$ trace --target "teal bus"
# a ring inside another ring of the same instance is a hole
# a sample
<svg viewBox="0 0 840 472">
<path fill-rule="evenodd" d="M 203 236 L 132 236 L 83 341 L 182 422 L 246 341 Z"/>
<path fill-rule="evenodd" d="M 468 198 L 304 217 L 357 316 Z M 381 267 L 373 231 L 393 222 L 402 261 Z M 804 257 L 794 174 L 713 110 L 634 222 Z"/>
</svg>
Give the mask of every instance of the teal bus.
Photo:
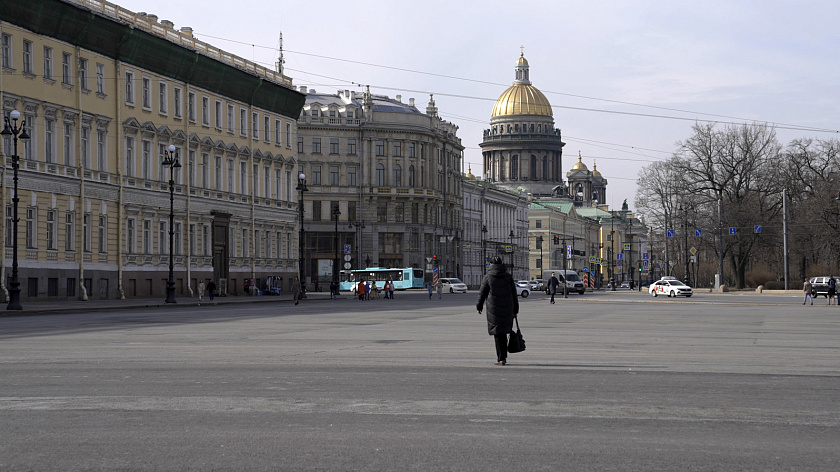
<svg viewBox="0 0 840 472">
<path fill-rule="evenodd" d="M 412 288 L 423 288 L 424 284 L 424 270 L 415 268 L 390 268 L 373 267 L 369 268 L 348 271 L 344 269 L 341 274 L 340 290 L 351 291 L 355 291 L 355 285 L 362 280 L 374 283 L 381 289 L 388 280 L 393 282 L 395 290 L 404 290 Z"/>
</svg>

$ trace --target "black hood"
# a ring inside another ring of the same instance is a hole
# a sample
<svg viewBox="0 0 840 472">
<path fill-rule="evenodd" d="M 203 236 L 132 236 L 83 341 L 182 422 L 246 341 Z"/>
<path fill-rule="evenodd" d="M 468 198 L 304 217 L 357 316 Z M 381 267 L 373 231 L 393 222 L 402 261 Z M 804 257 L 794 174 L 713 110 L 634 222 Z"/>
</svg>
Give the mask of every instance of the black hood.
<svg viewBox="0 0 840 472">
<path fill-rule="evenodd" d="M 488 270 L 487 274 L 494 277 L 500 277 L 507 273 L 505 264 L 491 264 Z"/>
</svg>

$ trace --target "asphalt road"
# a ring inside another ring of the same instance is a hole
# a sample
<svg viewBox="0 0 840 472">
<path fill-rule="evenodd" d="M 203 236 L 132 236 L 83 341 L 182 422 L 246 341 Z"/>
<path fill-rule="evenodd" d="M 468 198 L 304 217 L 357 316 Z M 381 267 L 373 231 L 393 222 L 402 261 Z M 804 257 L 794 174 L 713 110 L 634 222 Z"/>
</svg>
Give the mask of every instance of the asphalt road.
<svg viewBox="0 0 840 472">
<path fill-rule="evenodd" d="M 495 352 L 482 315 L 475 313 L 475 293 L 429 298 L 423 293 L 398 293 L 395 301 L 311 300 L 296 307 L 287 302 L 202 307 L 186 306 L 0 318 L 0 470 L 644 470 L 840 471 L 840 306 L 825 306 L 824 298 L 807 307 L 794 295 L 698 294 L 689 299 L 652 298 L 644 294 L 622 291 L 570 296 L 551 305 L 539 294 L 522 301 L 520 319 L 528 350 L 511 356 L 507 367 L 494 366 Z"/>
</svg>

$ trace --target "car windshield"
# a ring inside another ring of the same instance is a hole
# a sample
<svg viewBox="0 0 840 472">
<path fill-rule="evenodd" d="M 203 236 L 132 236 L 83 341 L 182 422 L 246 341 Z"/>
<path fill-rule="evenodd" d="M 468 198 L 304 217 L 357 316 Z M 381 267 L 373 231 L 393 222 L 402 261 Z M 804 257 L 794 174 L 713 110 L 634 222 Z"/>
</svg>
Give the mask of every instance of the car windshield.
<svg viewBox="0 0 840 472">
<path fill-rule="evenodd" d="M 449 283 L 452 284 L 459 284 L 463 283 L 460 279 L 456 278 L 451 278 L 453 279 L 449 279 Z"/>
<path fill-rule="evenodd" d="M 686 286 L 682 282 L 674 280 L 669 282 L 671 286 Z"/>
<path fill-rule="evenodd" d="M 567 281 L 573 282 L 580 281 L 580 280 L 577 274 L 575 273 L 567 273 L 566 276 L 565 275 Z"/>
</svg>

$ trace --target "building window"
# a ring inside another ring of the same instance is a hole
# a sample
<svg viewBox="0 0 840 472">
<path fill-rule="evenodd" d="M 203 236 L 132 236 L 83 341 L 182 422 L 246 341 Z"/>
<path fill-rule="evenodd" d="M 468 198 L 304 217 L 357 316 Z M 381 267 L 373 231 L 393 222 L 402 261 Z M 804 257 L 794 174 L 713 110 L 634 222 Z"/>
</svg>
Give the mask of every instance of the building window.
<svg viewBox="0 0 840 472">
<path fill-rule="evenodd" d="M 420 223 L 419 218 L 419 203 L 414 202 L 413 204 L 412 202 L 411 217 L 411 223 L 416 224 Z"/>
<path fill-rule="evenodd" d="M 215 156 L 215 190 L 222 190 L 222 156 Z"/>
<path fill-rule="evenodd" d="M 80 155 L 81 154 L 80 158 L 83 169 L 90 169 L 90 128 L 83 126 L 81 130 Z"/>
<path fill-rule="evenodd" d="M 235 190 L 234 183 L 235 185 L 234 176 L 234 159 L 228 159 L 227 164 L 227 191 L 232 194 Z"/>
<path fill-rule="evenodd" d="M 144 109 L 151 110 L 152 106 L 151 101 L 151 79 L 147 77 L 142 77 L 141 81 L 142 91 L 141 89 L 142 101 L 142 106 Z"/>
<path fill-rule="evenodd" d="M 227 129 L 229 133 L 234 133 L 234 129 L 235 119 L 234 121 L 235 106 L 232 104 L 227 104 Z"/>
<path fill-rule="evenodd" d="M 240 135 L 245 136 L 247 135 L 247 112 L 248 111 L 241 107 L 240 112 Z"/>
<path fill-rule="evenodd" d="M 399 223 L 403 223 L 405 220 L 405 206 L 404 202 L 397 202 L 395 205 L 395 221 Z"/>
<path fill-rule="evenodd" d="M 126 142 L 126 176 L 133 177 L 135 173 L 135 165 L 134 142 L 134 137 L 126 137 L 125 144 Z"/>
<path fill-rule="evenodd" d="M 125 71 L 125 101 L 127 105 L 135 105 L 134 92 L 134 74 L 130 71 Z"/>
<path fill-rule="evenodd" d="M 304 153 L 303 152 L 303 139 L 302 137 L 298 137 L 297 142 L 297 152 L 300 154 Z"/>
<path fill-rule="evenodd" d="M 106 135 L 105 131 L 101 130 L 97 130 L 97 158 L 98 164 L 97 169 L 101 172 L 107 172 L 106 146 Z"/>
<path fill-rule="evenodd" d="M 152 250 L 152 226 L 151 228 L 152 222 L 151 220 L 143 220 L 142 241 L 142 254 L 151 254 Z"/>
<path fill-rule="evenodd" d="M 215 105 L 215 127 L 217 130 L 221 130 L 223 126 L 222 101 L 216 100 Z"/>
<path fill-rule="evenodd" d="M 80 57 L 79 62 L 79 68 L 80 86 L 83 91 L 89 91 L 89 83 L 88 64 L 88 60 Z"/>
<path fill-rule="evenodd" d="M 358 221 L 357 205 L 357 201 L 348 201 L 347 214 L 348 221 L 352 223 Z"/>
<path fill-rule="evenodd" d="M 50 163 L 54 163 L 54 136 L 55 120 L 45 119 L 44 140 L 44 152 L 45 162 Z"/>
<path fill-rule="evenodd" d="M 162 219 L 159 223 L 159 235 L 158 239 L 159 253 L 162 254 L 168 254 L 169 249 L 168 244 L 167 234 L 168 234 L 167 222 Z"/>
<path fill-rule="evenodd" d="M 135 246 L 136 242 L 135 227 L 136 221 L 133 219 L 127 219 L 126 232 L 126 249 L 127 253 L 131 254 L 135 253 Z"/>
<path fill-rule="evenodd" d="M 287 147 L 291 148 L 292 138 L 292 127 L 291 123 L 287 123 L 286 126 L 286 139 Z"/>
<path fill-rule="evenodd" d="M 201 176 L 201 186 L 206 189 L 209 189 L 209 155 L 205 153 L 202 153 Z"/>
<path fill-rule="evenodd" d="M 321 152 L 321 139 L 319 138 L 313 138 L 312 141 L 312 148 L 311 152 L 314 154 L 320 154 Z"/>
<path fill-rule="evenodd" d="M 5 69 L 12 69 L 13 67 L 12 36 L 4 33 L 1 40 L 2 46 L 2 67 Z"/>
<path fill-rule="evenodd" d="M 333 186 L 338 186 L 339 184 L 339 167 L 337 166 L 330 166 L 330 185 Z"/>
<path fill-rule="evenodd" d="M 357 184 L 357 168 L 355 167 L 349 167 L 347 168 L 348 180 L 347 185 L 352 186 L 356 186 Z"/>
<path fill-rule="evenodd" d="M 282 121 L 280 120 L 275 120 L 275 144 L 279 146 L 280 145 L 282 144 Z"/>
<path fill-rule="evenodd" d="M 339 152 L 339 140 L 331 137 L 330 142 L 330 154 L 338 154 Z"/>
<path fill-rule="evenodd" d="M 264 116 L 264 120 L 263 138 L 265 142 L 270 142 L 270 117 L 268 116 Z"/>
<path fill-rule="evenodd" d="M 72 55 L 68 53 L 62 53 L 62 73 L 63 71 L 62 80 L 62 84 L 69 86 L 72 86 L 72 73 L 73 75 L 72 66 Z"/>
<path fill-rule="evenodd" d="M 381 222 L 386 223 L 388 220 L 388 203 L 383 201 L 377 202 L 377 222 Z"/>
<path fill-rule="evenodd" d="M 542 220 L 536 220 L 535 223 L 535 227 L 538 229 L 542 228 Z"/>
<path fill-rule="evenodd" d="M 44 52 L 44 79 L 48 81 L 53 81 L 53 48 L 45 46 L 43 50 Z"/>
<path fill-rule="evenodd" d="M 410 187 L 414 187 L 415 185 L 415 168 L 412 164 L 409 168 L 408 173 L 408 186 Z"/>
<path fill-rule="evenodd" d="M 313 201 L 312 214 L 312 220 L 315 221 L 321 221 L 322 216 L 320 215 L 322 214 L 321 201 Z"/>
<path fill-rule="evenodd" d="M 91 227 L 92 217 L 90 213 L 84 213 L 83 216 L 83 251 L 87 252 L 91 252 L 91 235 L 92 237 Z"/>
<path fill-rule="evenodd" d="M 159 82 L 159 113 L 165 115 L 168 113 L 168 85 L 164 82 Z"/>
<path fill-rule="evenodd" d="M 393 171 L 394 176 L 393 185 L 397 187 L 401 187 L 402 185 L 402 170 L 400 165 L 398 164 L 394 164 Z"/>
<path fill-rule="evenodd" d="M 173 114 L 175 118 L 182 118 L 182 90 L 178 87 L 173 87 Z"/>
<path fill-rule="evenodd" d="M 196 121 L 196 94 L 193 92 L 188 92 L 188 119 L 191 123 Z"/>
<path fill-rule="evenodd" d="M 147 180 L 151 178 L 151 142 L 143 140 L 142 145 L 142 178 Z"/>
<path fill-rule="evenodd" d="M 33 68 L 32 53 L 33 55 L 33 42 L 24 39 L 23 44 L 23 73 L 26 75 L 34 75 Z"/>
<path fill-rule="evenodd" d="M 383 164 L 380 163 L 376 165 L 376 185 L 381 187 L 385 186 L 385 168 Z"/>
<path fill-rule="evenodd" d="M 357 153 L 356 148 L 356 140 L 354 139 L 348 139 L 347 144 L 347 154 L 351 155 L 355 155 Z"/>
<path fill-rule="evenodd" d="M 210 125 L 209 112 L 210 114 L 209 105 L 209 98 L 203 95 L 202 100 L 202 123 L 205 127 Z"/>
<path fill-rule="evenodd" d="M 197 245 L 196 225 L 191 223 L 189 226 L 189 255 L 196 255 L 198 250 Z"/>
<path fill-rule="evenodd" d="M 240 162 L 240 193 L 244 195 L 248 195 L 248 189 L 247 182 L 248 184 L 247 167 L 247 162 Z"/>
<path fill-rule="evenodd" d="M 46 238 L 47 250 L 57 250 L 56 218 L 56 210 L 47 210 Z"/>
<path fill-rule="evenodd" d="M 385 145 L 384 141 L 380 140 L 376 140 L 378 141 L 375 141 L 375 155 L 378 156 L 385 156 Z"/>
<path fill-rule="evenodd" d="M 183 242 L 182 233 L 182 222 L 174 222 L 174 232 L 173 236 L 174 240 L 174 248 L 173 253 L 176 255 L 182 255 L 183 253 L 182 240 Z"/>
<path fill-rule="evenodd" d="M 259 132 L 258 127 L 259 121 L 259 117 L 258 113 L 254 112 L 252 112 L 252 127 L 253 139 L 259 139 Z"/>
<path fill-rule="evenodd" d="M 312 184 L 315 185 L 321 185 L 322 181 L 321 176 L 321 166 L 319 165 L 315 165 L 311 167 L 313 172 L 312 175 Z"/>
<path fill-rule="evenodd" d="M 402 157 L 402 143 L 398 141 L 393 143 L 393 156 L 396 157 Z"/>
<path fill-rule="evenodd" d="M 202 254 L 207 257 L 210 253 L 209 246 L 209 226 L 205 224 L 202 228 Z"/>
<path fill-rule="evenodd" d="M 74 251 L 74 212 L 66 212 L 65 217 L 65 251 Z"/>
<path fill-rule="evenodd" d="M 13 247 L 13 219 L 14 221 L 13 212 L 13 208 L 11 205 L 7 205 L 5 209 L 5 243 L 6 247 Z"/>
<path fill-rule="evenodd" d="M 104 82 L 105 78 L 104 65 L 100 63 L 96 63 L 96 82 L 97 86 L 96 93 L 100 95 L 105 95 L 104 88 Z"/>
<path fill-rule="evenodd" d="M 37 209 L 34 207 L 28 207 L 26 210 L 26 226 L 25 230 L 26 232 L 25 237 L 26 247 L 30 249 L 35 249 L 37 244 Z"/>
<path fill-rule="evenodd" d="M 416 143 L 412 142 L 411 141 L 408 145 L 408 157 L 411 158 L 415 158 L 416 156 Z"/>
<path fill-rule="evenodd" d="M 107 253 L 107 217 L 104 215 L 100 215 L 98 219 L 99 220 L 98 233 L 98 240 L 99 252 L 103 254 Z"/>
</svg>

